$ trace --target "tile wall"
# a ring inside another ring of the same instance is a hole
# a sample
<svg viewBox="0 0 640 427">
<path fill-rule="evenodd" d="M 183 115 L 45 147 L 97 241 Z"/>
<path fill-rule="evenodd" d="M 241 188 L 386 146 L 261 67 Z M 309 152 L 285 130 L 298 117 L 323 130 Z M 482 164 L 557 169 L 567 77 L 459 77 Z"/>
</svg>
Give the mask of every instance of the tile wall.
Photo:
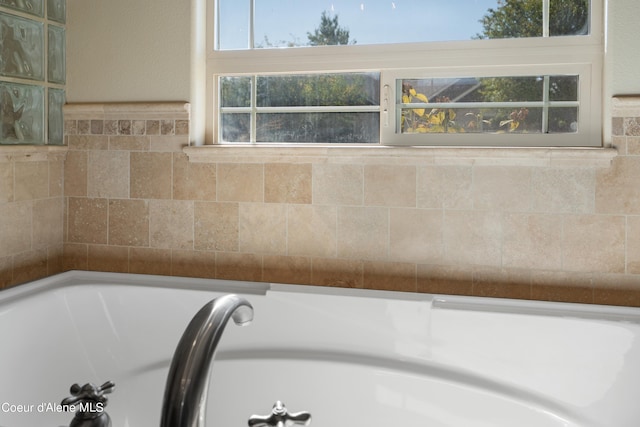
<svg viewBox="0 0 640 427">
<path fill-rule="evenodd" d="M 333 286 L 640 306 L 640 100 L 633 98 L 614 99 L 613 137 L 617 150 L 483 149 L 404 149 L 229 147 L 187 147 L 189 118 L 185 104 L 80 104 L 66 106 L 65 123 L 68 151 L 64 168 L 64 257 L 62 268 L 262 281 Z"/>
<path fill-rule="evenodd" d="M 0 288 L 47 276 L 62 271 L 63 237 L 62 223 L 64 216 L 63 177 L 65 147 L 0 146 Z"/>
</svg>

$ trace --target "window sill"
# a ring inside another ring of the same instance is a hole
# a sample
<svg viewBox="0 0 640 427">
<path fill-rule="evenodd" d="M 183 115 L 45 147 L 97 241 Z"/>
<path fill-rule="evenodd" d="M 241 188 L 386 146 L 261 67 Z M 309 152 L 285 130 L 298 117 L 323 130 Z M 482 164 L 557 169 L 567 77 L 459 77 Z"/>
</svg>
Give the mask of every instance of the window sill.
<svg viewBox="0 0 640 427">
<path fill-rule="evenodd" d="M 309 163 L 330 162 L 341 163 L 348 162 L 368 164 L 374 163 L 460 165 L 489 165 L 555 167 L 608 168 L 618 151 L 614 148 L 550 148 L 510 147 L 506 148 L 466 147 L 412 147 L 351 145 L 347 146 L 272 144 L 248 145 L 227 145 L 185 146 L 183 150 L 188 156 L 190 161 L 202 163 Z"/>
<path fill-rule="evenodd" d="M 0 162 L 19 161 L 32 161 L 53 160 L 58 158 L 62 160 L 68 150 L 68 146 L 56 145 L 0 145 Z"/>
</svg>

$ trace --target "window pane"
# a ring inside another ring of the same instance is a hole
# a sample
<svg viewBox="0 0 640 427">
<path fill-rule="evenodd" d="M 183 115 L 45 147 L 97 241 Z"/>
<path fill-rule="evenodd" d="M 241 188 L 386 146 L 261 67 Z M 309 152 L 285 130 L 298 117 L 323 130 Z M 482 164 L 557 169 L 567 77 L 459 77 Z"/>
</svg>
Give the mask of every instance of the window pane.
<svg viewBox="0 0 640 427">
<path fill-rule="evenodd" d="M 577 130 L 578 88 L 578 76 L 518 76 L 520 77 L 444 78 L 402 79 L 397 81 L 397 103 L 400 108 L 399 122 L 396 127 L 398 133 L 456 133 L 483 132 L 502 133 L 506 132 L 529 133 L 572 133 Z"/>
<path fill-rule="evenodd" d="M 551 101 L 576 101 L 578 98 L 578 76 L 551 76 L 550 78 L 549 97 Z"/>
<path fill-rule="evenodd" d="M 551 108 L 549 111 L 549 133 L 574 133 L 578 131 L 578 108 Z"/>
<path fill-rule="evenodd" d="M 222 114 L 221 116 L 222 142 L 250 142 L 250 114 L 232 113 L 227 114 Z"/>
<path fill-rule="evenodd" d="M 503 38 L 542 37 L 544 33 L 543 24 L 543 0 L 393 0 L 373 0 L 365 2 L 361 0 L 334 0 L 328 3 L 323 2 L 292 0 L 255 0 L 254 39 L 250 41 L 250 0 L 219 0 L 218 32 L 219 38 L 218 49 L 235 49 L 357 44 L 377 44 Z M 590 0 L 549 0 L 549 36 L 588 34 Z"/>
<path fill-rule="evenodd" d="M 257 142 L 323 143 L 379 143 L 379 113 L 275 113 L 259 114 L 257 118 Z"/>
<path fill-rule="evenodd" d="M 251 77 L 220 77 L 220 104 L 222 108 L 229 107 L 250 107 L 251 103 Z"/>
<path fill-rule="evenodd" d="M 549 34 L 552 36 L 575 35 L 584 35 L 589 34 L 589 0 L 550 0 L 550 5 Z"/>
<path fill-rule="evenodd" d="M 257 77 L 257 107 L 308 106 L 354 106 L 379 105 L 379 73 L 352 73 L 350 74 L 317 74 L 295 75 L 261 76 Z"/>
<path fill-rule="evenodd" d="M 217 36 L 216 45 L 217 49 L 222 50 L 226 50 L 245 49 L 249 48 L 250 2 L 249 0 L 218 0 L 218 15 L 216 23 L 216 32 Z"/>
<path fill-rule="evenodd" d="M 542 133 L 542 108 L 517 108 L 513 109 L 499 108 L 435 108 L 431 109 L 403 109 L 401 117 L 401 133 L 504 133 L 508 132 L 519 133 Z"/>
</svg>

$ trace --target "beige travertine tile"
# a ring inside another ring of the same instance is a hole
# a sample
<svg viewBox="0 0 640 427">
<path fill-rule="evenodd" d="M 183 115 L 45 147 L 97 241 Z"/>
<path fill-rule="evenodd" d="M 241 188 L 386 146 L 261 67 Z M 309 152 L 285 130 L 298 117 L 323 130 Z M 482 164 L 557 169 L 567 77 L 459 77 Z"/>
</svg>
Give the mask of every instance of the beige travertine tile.
<svg viewBox="0 0 640 427">
<path fill-rule="evenodd" d="M 286 212 L 286 205 L 280 204 L 260 204 L 244 203 L 239 205 L 239 221 L 238 225 L 239 235 L 239 251 L 249 253 L 286 254 L 287 221 Z"/>
<path fill-rule="evenodd" d="M 47 275 L 52 275 L 60 273 L 64 271 L 63 245 L 62 242 L 58 245 L 49 246 L 46 250 L 47 252 Z"/>
<path fill-rule="evenodd" d="M 132 135 L 145 135 L 146 129 L 146 121 L 144 120 L 132 120 Z"/>
<path fill-rule="evenodd" d="M 419 264 L 417 267 L 417 291 L 423 293 L 458 295 L 473 295 L 473 272 L 471 268 L 463 266 L 449 266 L 437 265 Z"/>
<path fill-rule="evenodd" d="M 444 253 L 444 262 L 453 264 L 497 266 L 501 266 L 502 250 L 502 227 L 501 214 L 492 212 L 468 211 L 445 211 L 443 231 Z"/>
<path fill-rule="evenodd" d="M 621 136 L 619 135 L 624 135 L 624 121 L 622 117 L 613 117 L 612 120 L 612 135 Z"/>
<path fill-rule="evenodd" d="M 321 286 L 325 286 L 349 288 L 363 288 L 364 284 L 363 269 L 363 262 L 358 260 L 352 260 L 329 258 L 312 258 L 312 269 L 311 284 Z"/>
<path fill-rule="evenodd" d="M 213 163 L 195 163 L 189 162 L 188 157 L 183 153 L 173 153 L 173 198 L 184 200 L 205 200 L 216 201 L 216 165 Z"/>
<path fill-rule="evenodd" d="M 103 129 L 105 135 L 117 135 L 118 133 L 118 121 L 116 120 L 104 120 L 104 124 Z"/>
<path fill-rule="evenodd" d="M 52 198 L 48 199 L 37 200 L 33 202 L 33 220 L 32 227 L 33 237 L 33 249 L 41 249 L 56 245 L 61 245 L 63 241 L 63 230 L 64 206 L 62 198 Z"/>
<path fill-rule="evenodd" d="M 158 120 L 147 120 L 146 123 L 146 135 L 159 135 L 160 133 L 160 121 Z"/>
<path fill-rule="evenodd" d="M 129 250 L 129 273 L 140 274 L 171 275 L 171 249 L 155 249 L 149 248 L 131 247 Z"/>
<path fill-rule="evenodd" d="M 277 283 L 309 284 L 311 280 L 311 261 L 308 257 L 268 255 L 263 256 L 263 276 L 262 280 L 266 282 Z"/>
<path fill-rule="evenodd" d="M 473 202 L 471 195 L 472 189 L 472 166 L 441 166 L 429 165 L 417 167 L 417 206 L 421 208 L 471 209 Z"/>
<path fill-rule="evenodd" d="M 495 166 L 475 166 L 473 173 L 473 197 L 474 209 L 494 211 L 528 211 L 531 207 L 531 168 L 527 167 Z"/>
<path fill-rule="evenodd" d="M 597 304 L 618 305 L 640 307 L 640 276 L 636 275 L 608 274 L 594 276 L 593 302 Z"/>
<path fill-rule="evenodd" d="M 78 134 L 86 134 L 90 133 L 90 120 L 82 119 L 83 120 L 78 120 L 77 124 L 77 128 Z"/>
<path fill-rule="evenodd" d="M 289 205 L 288 210 L 287 239 L 288 253 L 291 255 L 314 256 L 319 257 L 335 257 L 337 253 L 337 208 L 333 206 L 299 205 Z"/>
<path fill-rule="evenodd" d="M 568 302 L 585 303 L 593 303 L 593 292 L 592 275 L 589 273 L 581 273 L 558 271 L 532 271 L 532 298 L 538 300 Z"/>
<path fill-rule="evenodd" d="M 88 151 L 80 151 L 70 150 L 67 154 L 64 169 L 64 193 L 65 197 L 83 197 L 87 196 L 87 175 L 88 155 Z"/>
<path fill-rule="evenodd" d="M 216 277 L 220 279 L 255 281 L 262 281 L 262 259 L 261 255 L 243 253 L 223 252 L 218 252 L 216 255 Z"/>
<path fill-rule="evenodd" d="M 476 296 L 500 298 L 531 299 L 531 274 L 530 270 L 522 269 L 514 269 L 495 267 L 488 267 L 482 266 L 474 268 L 473 273 L 473 295 Z"/>
<path fill-rule="evenodd" d="M 412 263 L 369 261 L 364 261 L 363 268 L 364 288 L 369 289 L 393 291 L 416 292 L 417 288 L 416 269 L 416 265 Z"/>
<path fill-rule="evenodd" d="M 416 167 L 412 165 L 364 165 L 364 205 L 377 206 L 404 207 L 416 207 Z"/>
<path fill-rule="evenodd" d="M 88 245 L 88 269 L 94 271 L 116 272 L 129 273 L 129 261 L 128 248 L 119 246 L 95 245 Z"/>
<path fill-rule="evenodd" d="M 43 248 L 38 250 L 32 250 L 15 255 L 13 259 L 13 283 L 18 284 L 45 277 L 47 276 L 47 252 Z"/>
<path fill-rule="evenodd" d="M 178 135 L 189 135 L 189 121 L 187 120 L 175 120 L 175 134 Z"/>
<path fill-rule="evenodd" d="M 443 212 L 439 210 L 407 209 L 390 209 L 390 232 L 389 257 L 394 260 L 400 261 L 422 263 L 441 263 L 443 256 Z"/>
<path fill-rule="evenodd" d="M 108 203 L 107 199 L 97 198 L 77 198 L 71 197 L 68 201 L 68 219 L 67 223 L 68 231 L 68 242 L 73 243 L 89 243 L 106 244 L 108 240 L 107 235 L 108 226 L 107 222 L 108 214 Z"/>
<path fill-rule="evenodd" d="M 342 258 L 354 258 L 370 260 L 383 260 L 388 257 L 389 243 L 389 209 L 381 207 L 338 207 L 337 236 L 337 246 L 338 256 Z"/>
<path fill-rule="evenodd" d="M 0 258 L 0 289 L 6 288 L 13 284 L 13 256 L 5 256 Z"/>
<path fill-rule="evenodd" d="M 0 203 L 6 202 L 10 202 L 14 201 L 14 162 L 2 162 L 0 165 Z"/>
<path fill-rule="evenodd" d="M 88 152 L 87 191 L 88 197 L 119 198 L 129 198 L 129 175 L 130 165 L 129 152 L 125 151 L 110 151 L 92 151 Z"/>
<path fill-rule="evenodd" d="M 594 169 L 578 168 L 571 169 L 549 168 L 538 168 L 533 171 L 533 210 L 539 212 L 593 213 L 595 208 L 595 173 Z"/>
<path fill-rule="evenodd" d="M 574 271 L 623 273 L 625 268 L 625 220 L 623 216 L 593 215 L 571 215 L 564 217 L 563 252 L 563 270 Z"/>
<path fill-rule="evenodd" d="M 237 203 L 195 202 L 194 227 L 195 237 L 194 246 L 196 250 L 238 251 L 239 243 L 239 208 Z"/>
<path fill-rule="evenodd" d="M 626 149 L 628 150 L 625 152 L 629 155 L 633 155 L 635 156 L 640 155 L 640 137 L 627 137 L 625 141 L 626 141 Z"/>
<path fill-rule="evenodd" d="M 69 135 L 68 138 L 69 150 L 107 150 L 109 145 L 108 140 L 109 137 L 105 135 Z"/>
<path fill-rule="evenodd" d="M 77 124 L 77 120 L 69 120 L 65 119 L 64 122 L 64 134 L 67 135 L 76 135 L 78 132 Z"/>
<path fill-rule="evenodd" d="M 131 120 L 118 120 L 118 134 L 121 135 L 130 135 L 132 134 L 131 125 Z"/>
<path fill-rule="evenodd" d="M 222 163 L 217 165 L 217 195 L 218 201 L 258 202 L 264 201 L 264 168 L 262 164 L 230 164 Z"/>
<path fill-rule="evenodd" d="M 184 147 L 189 144 L 188 135 L 164 136 L 166 135 L 154 136 L 156 135 L 148 137 L 150 138 L 150 144 L 149 151 L 160 152 L 182 153 Z"/>
<path fill-rule="evenodd" d="M 312 197 L 312 168 L 311 164 L 303 164 L 269 163 L 264 165 L 264 172 L 265 188 L 264 192 L 265 202 L 270 203 L 293 203 L 306 204 L 311 203 Z"/>
<path fill-rule="evenodd" d="M 640 136 L 640 118 L 636 117 L 625 117 L 623 120 L 624 127 L 624 131 L 625 135 L 630 136 Z"/>
<path fill-rule="evenodd" d="M 510 213 L 505 215 L 503 232 L 504 236 L 502 264 L 507 267 L 538 269 L 562 269 L 562 217 L 557 215 L 543 214 Z"/>
<path fill-rule="evenodd" d="M 214 252 L 197 251 L 187 250 L 172 250 L 172 275 L 187 277 L 214 278 L 216 270 L 216 257 Z"/>
<path fill-rule="evenodd" d="M 65 243 L 63 247 L 63 268 L 66 270 L 88 270 L 88 244 Z"/>
<path fill-rule="evenodd" d="M 130 198 L 156 199 L 170 199 L 172 196 L 172 154 L 168 152 L 130 152 L 130 159 L 131 164 L 130 175 Z"/>
<path fill-rule="evenodd" d="M 364 198 L 364 175 L 362 165 L 344 164 L 313 164 L 313 203 L 323 205 L 362 205 Z"/>
<path fill-rule="evenodd" d="M 109 202 L 109 217 L 108 222 L 109 228 L 108 239 L 110 245 L 133 246 L 149 246 L 149 210 L 148 201 L 142 200 L 111 199 Z"/>
<path fill-rule="evenodd" d="M 109 139 L 109 149 L 112 150 L 135 151 L 145 151 L 149 150 L 150 144 L 149 137 L 145 136 L 131 136 L 122 135 L 118 136 L 111 136 Z"/>
<path fill-rule="evenodd" d="M 63 193 L 64 179 L 64 163 L 61 159 L 57 161 L 49 161 L 49 197 L 61 197 L 65 194 Z"/>
<path fill-rule="evenodd" d="M 90 123 L 90 133 L 93 134 L 97 134 L 99 135 L 104 133 L 104 121 L 102 120 L 91 120 Z"/>
<path fill-rule="evenodd" d="M 626 218 L 627 223 L 626 228 L 626 272 L 629 274 L 640 274 L 640 216 L 630 216 Z"/>
<path fill-rule="evenodd" d="M 24 201 L 5 204 L 0 204 L 0 233 L 0 257 L 17 254 L 31 249 L 32 239 L 32 201 Z"/>
<path fill-rule="evenodd" d="M 15 188 L 14 199 L 15 201 L 45 198 L 49 196 L 49 170 L 47 161 L 30 161 L 28 162 L 16 162 L 14 171 L 15 175 Z"/>
<path fill-rule="evenodd" d="M 171 135 L 175 134 L 174 120 L 161 120 L 160 122 L 160 126 L 161 134 L 164 135 Z"/>
<path fill-rule="evenodd" d="M 619 156 L 614 159 L 610 168 L 598 170 L 596 184 L 596 212 L 601 213 L 630 214 L 640 214 L 640 176 L 640 157 L 630 156 Z"/>
<path fill-rule="evenodd" d="M 173 249 L 193 249 L 194 241 L 194 201 L 159 200 L 149 200 L 149 216 L 150 246 L 154 248 Z"/>
</svg>

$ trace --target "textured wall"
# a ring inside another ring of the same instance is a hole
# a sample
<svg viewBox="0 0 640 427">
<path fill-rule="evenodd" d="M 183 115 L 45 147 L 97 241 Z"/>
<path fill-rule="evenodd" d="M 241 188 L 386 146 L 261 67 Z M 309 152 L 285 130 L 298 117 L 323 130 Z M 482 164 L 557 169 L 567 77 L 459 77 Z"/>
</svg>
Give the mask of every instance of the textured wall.
<svg viewBox="0 0 640 427">
<path fill-rule="evenodd" d="M 68 200 L 65 241 L 65 268 L 130 272 L 351 287 L 631 305 L 640 305 L 640 208 L 638 189 L 640 165 L 640 118 L 631 115 L 635 101 L 618 102 L 613 124 L 619 156 L 611 150 L 485 149 L 325 149 L 180 147 L 186 144 L 188 124 L 182 105 L 149 107 L 142 112 L 118 105 L 86 110 L 84 105 L 70 106 L 66 113 L 69 150 L 65 167 L 65 195 Z"/>
<path fill-rule="evenodd" d="M 63 194 L 63 163 L 66 147 L 39 147 L 5 146 L 0 149 L 0 288 L 35 279 L 59 272 L 62 268 L 63 228 L 64 203 Z"/>
</svg>

